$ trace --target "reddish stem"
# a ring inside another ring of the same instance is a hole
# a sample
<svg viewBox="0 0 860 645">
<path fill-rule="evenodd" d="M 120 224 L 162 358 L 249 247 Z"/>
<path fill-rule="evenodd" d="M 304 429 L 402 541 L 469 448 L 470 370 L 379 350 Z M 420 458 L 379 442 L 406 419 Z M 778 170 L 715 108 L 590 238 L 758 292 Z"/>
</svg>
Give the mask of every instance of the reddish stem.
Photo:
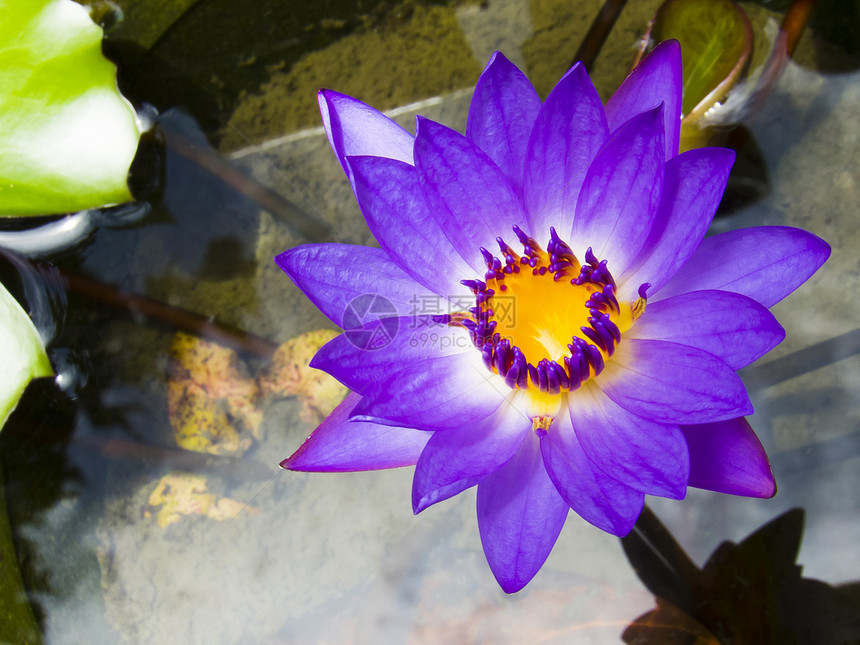
<svg viewBox="0 0 860 645">
<path fill-rule="evenodd" d="M 248 352 L 267 359 L 271 357 L 277 348 L 275 344 L 261 337 L 209 319 L 202 316 L 139 294 L 130 293 L 108 284 L 77 274 L 63 272 L 63 276 L 73 292 L 114 306 L 141 313 L 149 317 L 164 321 L 181 329 L 187 330 L 197 335 L 211 339 L 223 345 Z"/>
<path fill-rule="evenodd" d="M 780 77 L 801 36 L 815 4 L 816 0 L 794 0 L 785 15 L 771 53 L 760 76 L 752 101 L 751 115 L 757 114 L 763 107 Z"/>
<path fill-rule="evenodd" d="M 785 15 L 780 30 L 786 33 L 786 48 L 788 56 L 792 55 L 802 35 L 808 21 L 815 6 L 817 0 L 794 0 Z"/>
<path fill-rule="evenodd" d="M 591 70 L 594 62 L 617 19 L 624 7 L 627 0 L 606 0 L 600 11 L 594 19 L 588 31 L 576 53 L 573 62 L 581 61 L 587 70 Z"/>
<path fill-rule="evenodd" d="M 255 481 L 267 481 L 276 471 L 271 467 L 256 460 L 223 455 L 217 455 L 194 451 L 178 447 L 174 448 L 141 443 L 126 439 L 91 436 L 74 436 L 71 440 L 77 444 L 92 450 L 109 459 L 148 459 L 159 462 L 162 467 L 208 474 L 218 473 L 227 474 Z"/>
<path fill-rule="evenodd" d="M 235 190 L 256 202 L 259 206 L 280 218 L 312 242 L 325 242 L 331 240 L 331 231 L 328 226 L 316 220 L 266 186 L 237 169 L 210 148 L 196 144 L 179 133 L 161 124 L 165 139 L 165 143 L 171 150 L 188 159 L 218 178 Z"/>
</svg>

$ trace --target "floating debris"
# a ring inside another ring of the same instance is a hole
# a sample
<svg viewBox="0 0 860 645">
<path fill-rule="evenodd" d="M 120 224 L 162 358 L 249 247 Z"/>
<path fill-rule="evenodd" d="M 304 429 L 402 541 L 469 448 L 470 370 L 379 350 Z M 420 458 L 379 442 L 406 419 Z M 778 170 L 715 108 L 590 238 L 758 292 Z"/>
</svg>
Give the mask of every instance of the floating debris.
<svg viewBox="0 0 860 645">
<path fill-rule="evenodd" d="M 258 406 L 259 390 L 255 381 L 248 376 L 235 351 L 181 332 L 173 338 L 169 371 L 168 398 L 168 414 L 177 444 L 184 449 L 220 455 L 241 455 L 250 447 L 254 439 L 258 439 L 263 416 Z"/>
<path fill-rule="evenodd" d="M 282 344 L 273 355 L 271 366 L 259 379 L 261 393 L 265 395 L 286 396 L 298 396 L 302 402 L 301 419 L 310 422 L 321 422 L 342 401 L 348 392 L 347 388 L 327 374 L 308 365 L 314 354 L 326 343 L 340 334 L 336 331 L 323 329 L 304 333 Z"/>
<path fill-rule="evenodd" d="M 204 515 L 212 519 L 221 521 L 233 518 L 241 512 L 257 513 L 259 509 L 229 498 L 218 498 L 213 494 L 208 492 L 206 476 L 171 473 L 162 477 L 149 497 L 148 503 L 150 507 L 162 507 L 156 512 L 157 523 L 160 528 L 165 528 L 179 521 L 183 515 Z M 146 510 L 145 517 L 151 517 L 151 510 Z"/>
</svg>

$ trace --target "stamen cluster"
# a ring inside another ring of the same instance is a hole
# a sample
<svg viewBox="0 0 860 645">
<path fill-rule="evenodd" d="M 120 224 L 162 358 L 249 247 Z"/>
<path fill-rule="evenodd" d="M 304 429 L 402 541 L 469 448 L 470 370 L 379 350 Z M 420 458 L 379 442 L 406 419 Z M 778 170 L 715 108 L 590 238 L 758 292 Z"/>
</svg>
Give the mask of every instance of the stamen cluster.
<svg viewBox="0 0 860 645">
<path fill-rule="evenodd" d="M 586 251 L 584 264 L 580 263 L 567 243 L 552 229 L 547 251 L 515 225 L 513 229 L 523 247 L 523 254 L 519 255 L 500 237 L 496 239 L 502 260 L 484 248 L 480 249 L 487 267 L 483 280 L 463 280 L 462 284 L 472 290 L 476 298 L 476 305 L 468 310 L 471 317 L 463 316 L 456 321 L 469 331 L 473 342 L 480 351 L 487 367 L 504 378 L 508 386 L 516 390 L 534 387 L 551 395 L 579 388 L 583 382 L 601 373 L 605 366 L 605 359 L 612 356 L 621 340 L 621 331 L 613 318 L 621 316 L 622 308 L 615 295 L 617 286 L 605 260 L 599 261 L 590 248 Z M 557 359 L 544 358 L 532 363 L 510 337 L 503 337 L 498 330 L 499 321 L 495 319 L 494 298 L 510 289 L 505 280 L 529 270 L 533 280 L 568 281 L 573 288 L 586 289 L 587 297 L 584 303 L 588 313 L 587 324 L 572 333 L 567 344 L 568 354 Z M 635 308 L 644 309 L 644 295 L 648 285 L 643 285 Z"/>
</svg>

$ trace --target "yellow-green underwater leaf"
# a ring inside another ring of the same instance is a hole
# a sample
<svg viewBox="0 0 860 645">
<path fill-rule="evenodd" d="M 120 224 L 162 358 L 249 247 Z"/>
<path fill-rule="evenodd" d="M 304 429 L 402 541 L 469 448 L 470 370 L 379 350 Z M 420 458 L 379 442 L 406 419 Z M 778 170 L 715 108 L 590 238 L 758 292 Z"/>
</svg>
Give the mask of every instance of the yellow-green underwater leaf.
<svg viewBox="0 0 860 645">
<path fill-rule="evenodd" d="M 31 320 L 10 293 L 0 283 L 0 359 L 2 363 L 0 367 L 0 430 L 16 406 L 27 385 L 31 379 L 43 376 L 51 376 L 53 372 L 40 338 Z"/>
<path fill-rule="evenodd" d="M 695 112 L 699 117 L 708 108 L 723 97 L 737 80 L 748 58 L 752 45 L 752 31 L 748 20 L 742 9 L 730 0 L 669 0 L 662 4 L 655 16 L 650 31 L 650 36 L 654 43 L 676 38 L 680 43 L 683 61 L 683 114 L 688 117 Z"/>
<path fill-rule="evenodd" d="M 91 21 L 85 9 L 70 0 L 0 0 L 0 216 L 19 216 L 68 212 L 130 201 L 127 173 L 136 150 L 140 134 L 133 109 L 117 90 L 115 67 L 101 53 L 102 30 Z"/>
</svg>

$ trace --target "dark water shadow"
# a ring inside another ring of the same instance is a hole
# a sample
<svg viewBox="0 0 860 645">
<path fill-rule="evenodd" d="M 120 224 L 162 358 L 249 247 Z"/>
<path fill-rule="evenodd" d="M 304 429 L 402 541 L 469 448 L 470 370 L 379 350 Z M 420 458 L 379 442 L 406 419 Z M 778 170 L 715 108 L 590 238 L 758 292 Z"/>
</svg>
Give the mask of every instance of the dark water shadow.
<svg viewBox="0 0 860 645">
<path fill-rule="evenodd" d="M 802 568 L 796 562 L 803 533 L 805 513 L 801 508 L 792 509 L 759 528 L 739 543 L 724 542 L 710 555 L 702 569 L 696 566 L 668 530 L 647 506 L 631 534 L 621 540 L 625 554 L 643 584 L 657 597 L 657 608 L 637 618 L 625 631 L 622 638 L 629 645 L 688 643 L 733 643 L 834 645 L 860 642 L 860 582 L 834 586 L 821 581 L 803 577 Z"/>
</svg>

